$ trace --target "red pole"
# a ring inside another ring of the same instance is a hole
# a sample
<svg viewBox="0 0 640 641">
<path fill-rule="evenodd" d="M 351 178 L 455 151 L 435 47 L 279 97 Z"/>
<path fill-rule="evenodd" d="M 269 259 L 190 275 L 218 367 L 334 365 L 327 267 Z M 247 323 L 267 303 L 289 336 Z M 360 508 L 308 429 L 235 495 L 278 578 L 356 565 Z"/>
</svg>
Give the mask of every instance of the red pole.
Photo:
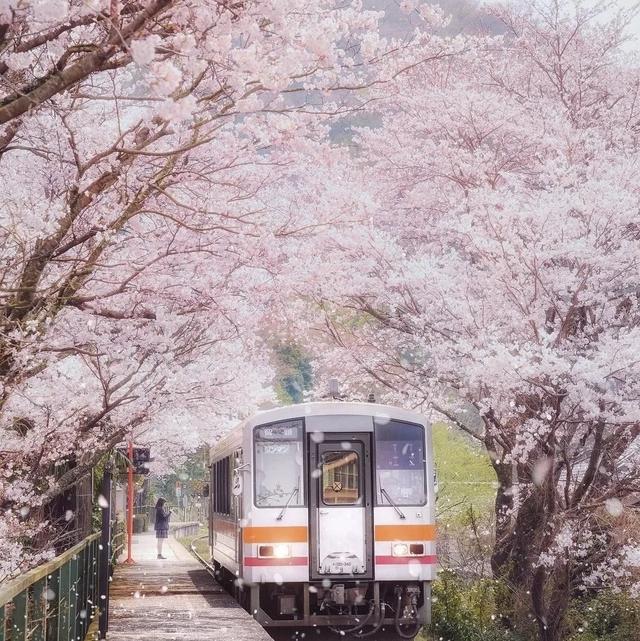
<svg viewBox="0 0 640 641">
<path fill-rule="evenodd" d="M 133 464 L 133 445 L 131 439 L 128 444 L 128 456 L 130 463 L 128 467 L 128 502 L 127 525 L 127 558 L 125 561 L 126 564 L 133 564 L 135 563 L 132 557 L 133 516 L 134 502 Z"/>
</svg>

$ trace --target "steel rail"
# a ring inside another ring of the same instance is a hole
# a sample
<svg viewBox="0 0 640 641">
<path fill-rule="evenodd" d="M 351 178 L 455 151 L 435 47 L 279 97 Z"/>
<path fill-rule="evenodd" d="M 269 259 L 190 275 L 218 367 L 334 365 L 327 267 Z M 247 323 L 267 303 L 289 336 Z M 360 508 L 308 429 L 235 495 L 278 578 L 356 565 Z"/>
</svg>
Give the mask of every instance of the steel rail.
<svg viewBox="0 0 640 641">
<path fill-rule="evenodd" d="M 199 554 L 195 548 L 195 542 L 203 539 L 208 538 L 208 534 L 207 534 L 194 538 L 190 544 L 190 549 L 192 553 L 196 558 L 215 579 L 215 568 L 209 563 Z"/>
</svg>

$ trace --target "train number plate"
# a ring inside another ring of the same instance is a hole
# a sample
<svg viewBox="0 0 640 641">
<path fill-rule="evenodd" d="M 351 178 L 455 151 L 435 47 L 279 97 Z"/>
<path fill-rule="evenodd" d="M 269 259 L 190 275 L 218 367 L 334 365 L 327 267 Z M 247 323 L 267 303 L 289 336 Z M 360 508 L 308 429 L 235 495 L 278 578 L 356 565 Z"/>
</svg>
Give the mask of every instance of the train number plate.
<svg viewBox="0 0 640 641">
<path fill-rule="evenodd" d="M 359 574 L 365 572 L 365 567 L 357 556 L 351 553 L 334 553 L 327 556 L 322 562 L 319 569 L 319 573 L 332 575 L 341 574 Z"/>
<path fill-rule="evenodd" d="M 329 570 L 329 574 L 336 574 L 351 573 L 352 569 L 352 563 L 350 562 L 339 560 L 335 560 L 330 563 Z"/>
</svg>

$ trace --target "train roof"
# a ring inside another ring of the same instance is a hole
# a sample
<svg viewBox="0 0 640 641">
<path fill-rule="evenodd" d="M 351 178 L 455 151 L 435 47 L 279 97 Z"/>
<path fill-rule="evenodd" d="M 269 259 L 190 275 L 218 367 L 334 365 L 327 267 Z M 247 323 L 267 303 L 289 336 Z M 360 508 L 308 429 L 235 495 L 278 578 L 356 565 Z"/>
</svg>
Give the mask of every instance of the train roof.
<svg viewBox="0 0 640 641">
<path fill-rule="evenodd" d="M 402 420 L 421 423 L 425 422 L 424 415 L 394 406 L 365 402 L 327 401 L 325 402 L 311 402 L 284 406 L 259 412 L 244 422 L 255 425 L 293 418 L 309 416 L 340 415 L 369 415 L 383 417 L 392 417 Z"/>
<path fill-rule="evenodd" d="M 241 444 L 243 428 L 247 426 L 252 427 L 265 423 L 270 423 L 290 419 L 312 416 L 333 416 L 356 415 L 373 416 L 383 418 L 393 418 L 399 420 L 427 425 L 429 423 L 422 414 L 394 406 L 365 402 L 328 401 L 324 402 L 312 402 L 283 406 L 258 412 L 244 420 L 212 446 L 211 451 L 215 451 L 217 456 L 225 456 L 233 452 Z"/>
</svg>

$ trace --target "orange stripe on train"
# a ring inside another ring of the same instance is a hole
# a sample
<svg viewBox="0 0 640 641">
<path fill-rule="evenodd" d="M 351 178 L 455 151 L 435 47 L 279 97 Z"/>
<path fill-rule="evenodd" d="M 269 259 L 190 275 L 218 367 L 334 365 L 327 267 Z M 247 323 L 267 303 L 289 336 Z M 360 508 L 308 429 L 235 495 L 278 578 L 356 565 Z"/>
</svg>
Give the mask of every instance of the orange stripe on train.
<svg viewBox="0 0 640 641">
<path fill-rule="evenodd" d="M 276 543 L 280 542 L 285 543 L 304 542 L 308 542 L 308 528 L 305 526 L 285 526 L 281 527 L 247 527 L 243 529 L 243 543 Z"/>
<path fill-rule="evenodd" d="M 395 541 L 399 540 L 408 541 L 436 540 L 436 529 L 435 525 L 427 525 L 417 524 L 415 525 L 375 525 L 375 537 L 376 541 Z"/>
</svg>

